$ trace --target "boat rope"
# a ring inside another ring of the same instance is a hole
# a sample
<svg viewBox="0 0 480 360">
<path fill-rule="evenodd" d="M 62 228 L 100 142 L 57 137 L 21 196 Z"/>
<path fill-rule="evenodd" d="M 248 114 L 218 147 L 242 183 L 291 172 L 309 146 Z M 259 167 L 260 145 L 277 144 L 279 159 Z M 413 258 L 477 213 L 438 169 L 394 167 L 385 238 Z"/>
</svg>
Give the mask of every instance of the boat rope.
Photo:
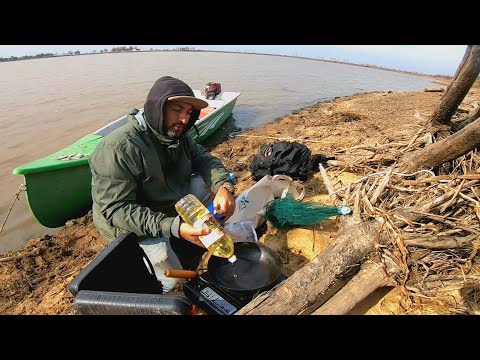
<svg viewBox="0 0 480 360">
<path fill-rule="evenodd" d="M 23 184 L 22 183 L 19 187 L 19 188 L 14 197 L 14 199 L 6 216 L 0 229 L 0 235 L 2 231 L 11 212 L 16 201 L 19 200 L 19 195 L 22 191 L 26 191 L 26 186 Z"/>
</svg>

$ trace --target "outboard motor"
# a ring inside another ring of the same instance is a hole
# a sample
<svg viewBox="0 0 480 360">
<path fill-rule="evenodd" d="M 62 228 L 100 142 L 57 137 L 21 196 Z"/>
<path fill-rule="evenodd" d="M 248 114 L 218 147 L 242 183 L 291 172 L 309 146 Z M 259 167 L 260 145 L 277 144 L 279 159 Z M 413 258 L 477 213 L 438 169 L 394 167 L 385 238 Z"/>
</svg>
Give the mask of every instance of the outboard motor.
<svg viewBox="0 0 480 360">
<path fill-rule="evenodd" d="M 206 99 L 215 99 L 216 96 L 221 93 L 221 84 L 217 82 L 208 82 L 205 87 L 205 95 Z"/>
</svg>

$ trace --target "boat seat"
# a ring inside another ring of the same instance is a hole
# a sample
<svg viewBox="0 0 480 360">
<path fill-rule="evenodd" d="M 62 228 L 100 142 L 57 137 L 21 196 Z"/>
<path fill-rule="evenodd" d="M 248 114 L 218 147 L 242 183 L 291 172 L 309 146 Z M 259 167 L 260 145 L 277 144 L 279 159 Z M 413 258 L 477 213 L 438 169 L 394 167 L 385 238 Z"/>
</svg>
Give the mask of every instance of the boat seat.
<svg viewBox="0 0 480 360">
<path fill-rule="evenodd" d="M 120 236 L 113 241 L 68 285 L 68 289 L 74 298 L 74 307 L 81 314 L 95 315 L 110 314 L 118 315 L 135 314 L 152 314 L 163 315 L 186 314 L 190 313 L 192 306 L 191 302 L 184 296 L 179 296 L 162 294 L 162 286 L 156 277 L 152 265 L 142 249 L 138 244 L 138 237 L 133 233 Z"/>
</svg>

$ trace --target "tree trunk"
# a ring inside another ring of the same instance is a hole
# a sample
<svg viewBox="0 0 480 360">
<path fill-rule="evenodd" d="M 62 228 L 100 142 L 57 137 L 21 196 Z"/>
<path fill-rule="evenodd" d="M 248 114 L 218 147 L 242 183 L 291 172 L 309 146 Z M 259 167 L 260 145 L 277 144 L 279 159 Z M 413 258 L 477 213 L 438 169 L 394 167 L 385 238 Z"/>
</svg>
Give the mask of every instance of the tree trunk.
<svg viewBox="0 0 480 360">
<path fill-rule="evenodd" d="M 468 45 L 464 57 L 457 70 L 456 75 L 448 85 L 447 90 L 442 98 L 440 103 L 435 109 L 429 120 L 430 126 L 435 129 L 441 128 L 447 125 L 450 127 L 454 124 L 451 123 L 451 118 L 465 97 L 480 73 L 480 45 Z"/>
<path fill-rule="evenodd" d="M 462 70 L 471 52 L 472 45 L 467 45 L 464 55 L 459 65 L 458 66 L 454 75 L 447 87 L 445 91 L 445 93 L 449 92 L 450 89 L 454 82 L 457 78 L 459 74 Z"/>
<path fill-rule="evenodd" d="M 402 172 L 410 173 L 422 169 L 434 168 L 446 162 L 457 158 L 469 152 L 480 144 L 480 122 L 478 119 L 458 132 L 433 144 L 423 149 L 406 154 L 400 161 L 397 168 Z"/>
<path fill-rule="evenodd" d="M 395 282 L 389 277 L 383 268 L 383 264 L 368 260 L 364 263 L 360 271 L 339 291 L 322 306 L 312 313 L 312 315 L 342 315 L 347 313 L 357 304 L 363 300 L 369 295 L 379 288 L 386 286 L 394 286 Z"/>
<path fill-rule="evenodd" d="M 264 293 L 250 302 L 235 315 L 258 315 L 263 314 L 268 315 L 278 314 L 293 315 L 301 313 L 308 314 L 315 310 L 320 304 L 326 300 L 323 294 L 337 282 L 345 277 L 351 267 L 361 262 L 374 248 L 376 236 L 379 230 L 379 222 L 371 221 L 364 223 L 357 223 L 350 218 L 345 220 L 341 232 L 335 242 L 312 261 L 297 271 L 293 275 L 269 292 Z"/>
</svg>

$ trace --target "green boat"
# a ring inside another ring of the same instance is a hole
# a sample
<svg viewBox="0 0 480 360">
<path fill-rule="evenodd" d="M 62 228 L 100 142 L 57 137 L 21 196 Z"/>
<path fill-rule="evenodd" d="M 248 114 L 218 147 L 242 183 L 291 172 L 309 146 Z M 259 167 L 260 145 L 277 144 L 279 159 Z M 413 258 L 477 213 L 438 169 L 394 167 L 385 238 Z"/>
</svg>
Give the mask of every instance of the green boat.
<svg viewBox="0 0 480 360">
<path fill-rule="evenodd" d="M 104 136 L 126 123 L 127 119 L 125 115 L 57 152 L 14 169 L 13 174 L 25 176 L 26 197 L 30 208 L 37 221 L 44 226 L 51 228 L 63 226 L 67 220 L 83 216 L 92 206 L 91 192 L 91 174 L 88 161 L 89 156 L 100 142 Z M 202 111 L 196 125 L 198 132 L 193 128 L 187 133 L 198 142 L 201 143 L 216 131 L 230 115 L 240 94 L 239 92 L 222 92 L 213 99 L 206 99 L 199 90 L 194 90 L 195 96 L 207 101 L 209 106 Z"/>
</svg>

